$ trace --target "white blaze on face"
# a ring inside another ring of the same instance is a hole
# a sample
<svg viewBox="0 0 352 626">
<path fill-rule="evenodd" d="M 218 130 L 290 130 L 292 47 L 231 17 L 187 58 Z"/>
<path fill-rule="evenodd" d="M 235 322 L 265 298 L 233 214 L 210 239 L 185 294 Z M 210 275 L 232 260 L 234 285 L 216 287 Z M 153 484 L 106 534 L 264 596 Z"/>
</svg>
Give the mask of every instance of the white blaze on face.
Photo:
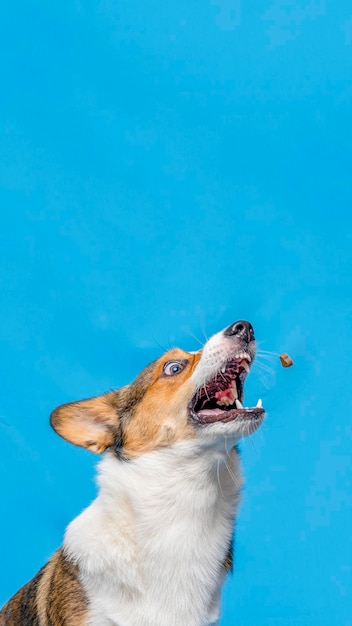
<svg viewBox="0 0 352 626">
<path fill-rule="evenodd" d="M 196 391 L 191 407 L 192 415 L 202 423 L 227 422 L 243 419 L 248 423 L 250 419 L 257 421 L 264 413 L 260 399 L 255 407 L 242 407 L 244 381 L 250 369 L 250 365 L 255 355 L 255 338 L 248 340 L 230 333 L 226 329 L 214 335 L 205 345 L 200 355 L 201 357 L 191 376 L 191 380 Z"/>
<path fill-rule="evenodd" d="M 210 379 L 220 372 L 225 362 L 232 356 L 233 356 L 237 345 L 233 339 L 223 334 L 223 330 L 213 336 L 205 345 L 202 352 L 202 356 L 196 368 L 191 377 L 195 384 L 197 389 L 201 387 Z"/>
</svg>

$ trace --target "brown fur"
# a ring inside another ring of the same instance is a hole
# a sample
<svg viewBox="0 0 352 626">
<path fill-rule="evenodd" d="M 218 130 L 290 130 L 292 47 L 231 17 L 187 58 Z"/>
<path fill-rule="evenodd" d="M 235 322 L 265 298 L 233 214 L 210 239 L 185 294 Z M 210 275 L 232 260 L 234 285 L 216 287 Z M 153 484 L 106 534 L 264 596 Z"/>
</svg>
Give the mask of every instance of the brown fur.
<svg viewBox="0 0 352 626">
<path fill-rule="evenodd" d="M 193 429 L 188 420 L 185 399 L 190 396 L 190 388 L 187 383 L 193 370 L 200 358 L 200 353 L 194 354 L 187 353 L 179 349 L 173 349 L 145 368 L 137 378 L 128 386 L 101 396 L 60 406 L 51 415 L 52 426 L 62 437 L 73 443 L 98 453 L 103 453 L 108 447 L 123 448 L 124 457 L 133 457 L 193 436 Z M 185 369 L 176 376 L 166 376 L 163 372 L 164 364 L 173 360 L 184 361 Z"/>
<path fill-rule="evenodd" d="M 124 445 L 125 453 L 131 457 L 165 446 L 190 438 L 194 436 L 194 430 L 188 419 L 187 402 L 192 392 L 188 381 L 193 370 L 200 357 L 196 355 L 189 354 L 177 349 L 170 351 L 155 363 L 153 372 L 145 393 L 139 402 L 133 415 L 124 428 Z M 174 360 L 186 362 L 185 369 L 176 376 L 164 376 L 163 369 L 165 362 Z M 133 393 L 133 383 L 130 387 Z"/>
<path fill-rule="evenodd" d="M 82 588 L 78 579 L 78 570 L 76 566 L 66 559 L 60 548 L 34 578 L 20 589 L 3 608 L 0 613 L 0 626 L 84 626 L 86 622 L 87 602 Z"/>
<path fill-rule="evenodd" d="M 72 443 L 101 454 L 110 446 L 119 454 L 129 458 L 194 436 L 194 429 L 188 418 L 187 401 L 192 394 L 190 377 L 200 358 L 200 353 L 192 354 L 174 348 L 146 367 L 130 385 L 95 398 L 69 403 L 59 407 L 51 414 L 51 424 L 58 434 Z M 86 597 L 79 581 L 79 573 L 76 565 L 67 560 L 60 548 L 34 578 L 17 592 L 3 608 L 0 614 L 0 626 L 86 626 L 88 610 Z M 172 360 L 184 362 L 184 369 L 175 376 L 167 376 L 164 372 L 165 363 Z M 232 570 L 232 545 L 224 564 L 224 573 Z"/>
<path fill-rule="evenodd" d="M 51 422 L 57 433 L 67 440 L 76 445 L 82 446 L 96 453 L 101 453 L 111 446 L 118 435 L 120 427 L 117 419 L 115 405 L 114 401 L 116 392 L 111 392 L 102 396 L 78 402 L 68 403 L 57 408 L 51 415 Z"/>
</svg>

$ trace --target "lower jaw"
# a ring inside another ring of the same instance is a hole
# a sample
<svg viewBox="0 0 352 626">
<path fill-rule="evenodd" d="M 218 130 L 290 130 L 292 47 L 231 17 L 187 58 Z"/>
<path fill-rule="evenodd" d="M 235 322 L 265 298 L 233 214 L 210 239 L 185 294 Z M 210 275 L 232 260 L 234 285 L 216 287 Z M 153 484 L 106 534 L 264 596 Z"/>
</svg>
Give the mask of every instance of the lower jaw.
<svg viewBox="0 0 352 626">
<path fill-rule="evenodd" d="M 263 408 L 259 407 L 250 408 L 232 409 L 228 411 L 224 411 L 219 414 L 209 415 L 196 414 L 191 412 L 191 419 L 201 425 L 208 425 L 218 423 L 228 423 L 236 421 L 246 422 L 251 423 L 251 422 L 255 423 L 260 421 L 264 418 L 265 412 Z"/>
</svg>

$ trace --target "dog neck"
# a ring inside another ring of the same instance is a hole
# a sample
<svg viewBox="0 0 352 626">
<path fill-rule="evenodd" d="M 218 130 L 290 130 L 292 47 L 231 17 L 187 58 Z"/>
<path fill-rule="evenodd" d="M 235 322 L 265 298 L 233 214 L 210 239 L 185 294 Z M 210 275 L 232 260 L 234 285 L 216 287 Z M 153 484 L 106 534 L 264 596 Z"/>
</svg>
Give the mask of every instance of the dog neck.
<svg viewBox="0 0 352 626">
<path fill-rule="evenodd" d="M 199 442 L 190 441 L 146 454 L 129 461 L 121 461 L 111 452 L 106 455 L 99 467 L 99 496 L 67 529 L 64 546 L 66 555 L 78 564 L 82 581 L 91 606 L 91 624 L 102 626 L 106 623 L 146 626 L 207 624 L 212 620 L 224 575 L 223 565 L 229 549 L 241 480 L 238 455 L 234 448 L 229 452 L 210 445 L 206 453 Z M 133 604 L 133 619 L 131 623 L 131 608 Z"/>
</svg>

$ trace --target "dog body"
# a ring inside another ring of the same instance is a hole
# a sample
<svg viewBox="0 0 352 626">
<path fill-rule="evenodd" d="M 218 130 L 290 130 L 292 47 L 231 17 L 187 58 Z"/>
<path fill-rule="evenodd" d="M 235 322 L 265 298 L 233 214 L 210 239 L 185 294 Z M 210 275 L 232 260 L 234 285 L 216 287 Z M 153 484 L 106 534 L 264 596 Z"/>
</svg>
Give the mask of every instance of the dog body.
<svg viewBox="0 0 352 626">
<path fill-rule="evenodd" d="M 97 452 L 109 449 L 99 465 L 99 496 L 67 528 L 63 546 L 34 578 L 11 599 L 0 613 L 0 626 L 69 626 L 208 626 L 218 624 L 222 583 L 232 564 L 232 536 L 241 483 L 241 474 L 236 442 L 258 428 L 265 414 L 260 404 L 250 410 L 242 407 L 243 383 L 255 354 L 254 331 L 248 322 L 240 321 L 212 337 L 200 352 L 194 353 L 173 349 L 143 370 L 131 385 L 100 397 L 64 405 L 53 412 L 51 419 L 54 429 L 69 441 Z"/>
</svg>

